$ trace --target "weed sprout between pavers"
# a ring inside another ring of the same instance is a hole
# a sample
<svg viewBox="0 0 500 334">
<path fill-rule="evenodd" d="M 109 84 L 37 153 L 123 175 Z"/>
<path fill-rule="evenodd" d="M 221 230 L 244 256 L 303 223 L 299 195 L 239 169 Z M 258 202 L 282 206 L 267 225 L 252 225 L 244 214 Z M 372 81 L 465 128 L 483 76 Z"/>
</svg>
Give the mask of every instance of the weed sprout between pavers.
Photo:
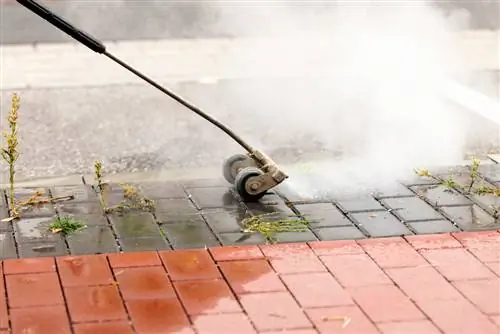
<svg viewBox="0 0 500 334">
<path fill-rule="evenodd" d="M 1 150 L 2 159 L 8 164 L 9 182 L 8 196 L 9 198 L 9 217 L 1 220 L 4 222 L 11 222 L 21 218 L 21 213 L 27 211 L 45 204 L 53 204 L 57 202 L 67 201 L 74 199 L 73 195 L 67 196 L 53 197 L 45 196 L 44 190 L 36 190 L 34 194 L 26 199 L 17 200 L 15 196 L 15 165 L 19 158 L 20 154 L 18 150 L 19 139 L 18 138 L 19 134 L 18 129 L 19 113 L 21 105 L 21 100 L 18 94 L 14 93 L 11 99 L 11 107 L 7 117 L 8 130 L 4 130 L 3 137 L 6 144 Z M 50 224 L 49 229 L 55 233 L 62 231 L 69 233 L 78 226 L 78 229 L 83 228 L 85 225 L 67 217 L 58 217 Z"/>
<path fill-rule="evenodd" d="M 92 187 L 99 197 L 102 210 L 106 213 L 121 212 L 136 210 L 137 211 L 153 212 L 155 208 L 155 202 L 147 197 L 141 195 L 139 189 L 133 185 L 125 184 L 120 184 L 124 199 L 117 205 L 108 206 L 110 193 L 111 193 L 111 186 L 109 182 L 103 181 L 103 166 L 101 160 L 96 160 L 94 164 L 94 173 L 95 183 Z"/>
<path fill-rule="evenodd" d="M 461 184 L 455 180 L 453 170 L 450 170 L 450 173 L 446 179 L 444 179 L 432 174 L 428 169 L 416 169 L 415 172 L 418 176 L 429 178 L 437 182 L 446 187 L 447 190 L 454 190 L 467 196 L 470 195 L 476 195 L 480 196 L 487 195 L 500 196 L 500 188 L 496 186 L 492 186 L 485 183 L 479 171 L 480 165 L 480 160 L 476 158 L 472 158 L 472 163 L 468 171 L 469 181 L 467 184 Z M 500 219 L 500 207 L 494 206 L 490 206 L 493 211 L 493 216 L 496 222 Z"/>
<path fill-rule="evenodd" d="M 267 243 L 273 243 L 277 242 L 276 233 L 291 232 L 304 232 L 308 231 L 309 220 L 303 219 L 289 219 L 273 220 L 281 213 L 277 212 L 273 212 L 254 216 L 244 219 L 242 223 L 244 227 L 242 230 L 243 233 L 260 233 L 265 238 Z"/>
</svg>

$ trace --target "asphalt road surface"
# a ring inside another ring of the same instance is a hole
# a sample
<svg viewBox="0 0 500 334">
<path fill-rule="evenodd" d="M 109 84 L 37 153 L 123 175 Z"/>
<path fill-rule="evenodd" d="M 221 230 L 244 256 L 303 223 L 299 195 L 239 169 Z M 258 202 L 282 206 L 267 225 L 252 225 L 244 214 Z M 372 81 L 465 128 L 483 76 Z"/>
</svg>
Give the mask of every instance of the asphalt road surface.
<svg viewBox="0 0 500 334">
<path fill-rule="evenodd" d="M 77 26 L 86 30 L 100 39 L 108 41 L 117 40 L 180 38 L 237 37 L 253 35 L 266 35 L 275 28 L 287 23 L 275 18 L 283 9 L 292 13 L 300 13 L 300 25 L 307 28 L 319 23 L 336 24 L 327 14 L 337 5 L 335 1 L 316 2 L 278 1 L 265 2 L 245 1 L 219 2 L 218 6 L 215 1 L 142 1 L 124 0 L 86 1 L 64 0 L 62 1 L 42 1 L 50 8 Z M 60 42 L 68 42 L 68 37 L 12 0 L 0 0 L 1 19 L 0 24 L 0 44 L 6 44 Z M 500 3 L 496 0 L 458 0 L 444 1 L 436 0 L 436 6 L 447 12 L 459 10 L 470 17 L 470 29 L 498 29 L 500 25 Z"/>
<path fill-rule="evenodd" d="M 93 160 L 102 159 L 109 172 L 149 171 L 170 168 L 193 168 L 220 166 L 225 158 L 235 153 L 243 153 L 242 149 L 218 129 L 149 86 L 143 85 L 118 85 L 114 86 L 50 89 L 33 89 L 21 91 L 22 103 L 19 124 L 21 157 L 18 163 L 18 177 L 25 178 L 58 176 L 92 172 Z M 186 83 L 174 85 L 173 89 L 213 115 L 255 146 L 263 150 L 281 164 L 340 157 L 346 147 L 355 152 L 357 147 L 369 144 L 370 113 L 360 113 L 358 118 L 342 109 L 328 91 L 331 87 L 316 85 L 313 91 L 307 87 L 312 82 L 291 81 L 287 79 L 257 80 L 242 79 L 221 81 L 212 83 Z M 407 140 L 412 128 L 405 129 L 403 124 L 399 130 L 401 137 L 396 136 L 393 124 L 388 148 L 399 140 Z M 10 91 L 1 91 L 3 116 L 8 109 Z M 484 123 L 471 123 L 471 128 L 480 129 L 484 135 L 489 129 Z M 431 132 L 440 133 L 443 125 L 437 124 L 426 129 Z M 5 164 L 1 164 L 2 171 L 6 169 Z M 364 108 L 361 100 L 359 107 Z M 428 150 L 437 150 L 431 146 Z M 350 103 L 349 108 L 356 107 Z"/>
</svg>

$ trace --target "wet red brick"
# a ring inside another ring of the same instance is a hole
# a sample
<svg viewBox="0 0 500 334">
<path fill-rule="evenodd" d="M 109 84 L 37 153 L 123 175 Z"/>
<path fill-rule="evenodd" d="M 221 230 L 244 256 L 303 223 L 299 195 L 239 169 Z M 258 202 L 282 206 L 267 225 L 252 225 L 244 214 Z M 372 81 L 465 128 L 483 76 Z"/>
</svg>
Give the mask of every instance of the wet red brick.
<svg viewBox="0 0 500 334">
<path fill-rule="evenodd" d="M 364 250 L 353 240 L 340 240 L 336 241 L 317 241 L 308 243 L 311 248 L 316 255 L 340 255 L 359 254 L 363 254 Z"/>
<path fill-rule="evenodd" d="M 345 287 L 353 287 L 369 285 L 392 284 L 390 280 L 373 260 L 365 254 L 355 254 L 351 255 L 327 256 L 321 256 L 321 259 L 339 282 Z"/>
<path fill-rule="evenodd" d="M 215 261 L 219 262 L 220 261 L 247 260 L 264 259 L 264 256 L 259 247 L 254 245 L 248 246 L 232 246 L 216 247 L 208 248 L 211 254 Z"/>
<path fill-rule="evenodd" d="M 222 262 L 218 264 L 226 279 L 236 294 L 260 292 L 287 291 L 284 285 L 280 280 L 267 261 L 263 260 L 251 260 L 247 261 L 240 261 Z"/>
<path fill-rule="evenodd" d="M 464 298 L 459 299 L 445 300 L 435 300 L 418 302 L 418 306 L 425 312 L 434 324 L 446 333 L 454 334 L 455 333 L 467 333 L 498 334 L 498 327 L 485 315 Z"/>
<path fill-rule="evenodd" d="M 394 285 L 381 285 L 379 286 L 369 286 L 353 288 L 349 289 L 350 294 L 365 313 L 375 322 L 387 322 L 417 320 L 425 319 L 425 315 L 416 307 L 410 299 L 406 296 Z M 381 306 L 381 301 L 383 301 L 383 306 Z"/>
<path fill-rule="evenodd" d="M 7 302 L 5 290 L 4 285 L 3 271 L 2 267 L 2 263 L 0 260 L 0 329 L 3 329 L 8 328 L 9 322 L 7 308 Z"/>
<path fill-rule="evenodd" d="M 368 254 L 381 268 L 404 267 L 412 267 L 426 265 L 427 263 L 423 257 L 411 246 L 402 238 L 385 238 L 383 239 L 369 239 L 358 241 L 361 246 Z"/>
<path fill-rule="evenodd" d="M 12 334 L 24 334 L 28 333 L 33 334 L 46 334 L 51 333 L 66 334 L 70 334 L 71 332 L 66 310 L 64 306 L 52 306 L 48 307 L 39 307 L 15 309 L 11 309 L 12 329 Z"/>
<path fill-rule="evenodd" d="M 484 262 L 485 265 L 493 272 L 498 276 L 500 277 L 500 262 Z"/>
<path fill-rule="evenodd" d="M 411 246 L 418 250 L 425 249 L 436 249 L 455 248 L 459 248 L 463 246 L 452 235 L 448 233 L 443 234 L 429 235 L 422 235 L 406 236 L 405 238 Z"/>
<path fill-rule="evenodd" d="M 500 328 L 500 315 L 495 315 L 497 316 L 492 316 L 491 315 L 490 320 L 494 323 Z"/>
<path fill-rule="evenodd" d="M 284 244 L 266 245 L 260 246 L 261 250 L 268 259 L 275 271 L 280 274 L 304 273 L 311 272 L 326 272 L 326 269 L 308 245 L 304 243 L 299 244 Z"/>
<path fill-rule="evenodd" d="M 133 267 L 156 266 L 161 266 L 162 264 L 158 255 L 156 252 L 134 252 L 130 253 L 117 253 L 108 255 L 108 259 L 112 268 L 126 268 Z"/>
<path fill-rule="evenodd" d="M 451 249 L 446 249 L 424 250 L 421 251 L 422 255 L 446 278 L 453 281 L 456 280 L 479 279 L 484 278 L 491 278 L 495 276 L 490 270 L 465 249 L 461 248 L 453 248 Z M 460 266 L 455 265 L 460 262 Z M 468 268 L 465 271 L 464 268 Z"/>
<path fill-rule="evenodd" d="M 127 302 L 127 306 L 128 310 L 137 332 L 142 333 L 176 333 L 189 328 L 190 324 L 188 319 L 179 301 L 175 298 L 169 298 L 167 299 L 138 299 Z"/>
<path fill-rule="evenodd" d="M 114 286 L 94 286 L 92 287 L 73 287 L 65 289 L 66 298 L 69 311 L 72 322 L 85 322 L 92 321 L 115 320 L 126 319 L 127 315 L 117 288 Z"/>
<path fill-rule="evenodd" d="M 205 315 L 197 316 L 193 318 L 194 327 L 197 331 L 198 334 L 215 334 L 230 333 L 253 334 L 257 333 L 246 315 L 242 313 L 237 313 L 233 314 L 227 314 Z"/>
<path fill-rule="evenodd" d="M 483 232 L 469 232 L 453 233 L 454 237 L 467 248 L 480 260 L 484 262 L 500 262 L 500 234 L 496 231 L 487 231 Z"/>
<path fill-rule="evenodd" d="M 57 264 L 62 284 L 65 287 L 100 285 L 110 284 L 114 281 L 106 257 L 99 255 L 88 256 L 72 256 L 57 258 Z"/>
<path fill-rule="evenodd" d="M 135 333 L 128 321 L 108 321 L 110 322 L 92 323 L 86 323 L 78 324 L 74 325 L 74 334 L 133 334 Z"/>
<path fill-rule="evenodd" d="M 310 273 L 304 274 L 283 275 L 281 278 L 291 293 L 303 308 L 316 307 L 322 307 L 348 305 L 353 304 L 353 301 L 345 289 L 332 277 L 330 273 Z"/>
<path fill-rule="evenodd" d="M 478 307 L 483 312 L 491 315 L 500 314 L 500 281 L 497 277 L 493 279 L 481 280 L 475 280 L 456 282 L 453 283 L 456 288 L 470 301 Z"/>
<path fill-rule="evenodd" d="M 412 299 L 418 301 L 422 300 L 426 301 L 458 299 L 462 298 L 461 294 L 433 268 L 429 266 L 430 267 L 401 268 L 387 269 L 386 272 L 402 291 Z"/>
<path fill-rule="evenodd" d="M 59 280 L 56 273 L 40 273 L 38 274 L 14 275 L 9 275 L 5 276 L 6 285 L 7 289 L 8 303 L 11 308 L 41 306 L 64 305 L 64 302 Z"/>
<path fill-rule="evenodd" d="M 292 329 L 290 330 L 282 330 L 265 332 L 265 334 L 317 334 L 318 332 L 314 329 Z"/>
<path fill-rule="evenodd" d="M 162 266 L 143 267 L 129 268 L 115 269 L 115 276 L 120 290 L 125 301 L 126 300 L 148 298 L 165 298 L 174 297 L 175 293 L 172 285 L 165 270 Z"/>
<path fill-rule="evenodd" d="M 191 316 L 200 314 L 219 313 L 242 312 L 241 308 L 235 298 L 226 282 L 221 279 L 214 279 L 212 280 L 180 281 L 175 283 L 175 287 L 179 295 L 179 297 L 187 312 Z"/>
<path fill-rule="evenodd" d="M 220 272 L 218 270 L 208 251 L 204 250 L 187 250 L 183 251 L 163 251 L 159 253 L 162 260 L 170 276 L 173 281 L 180 280 L 187 280 L 206 279 L 221 278 Z"/>
<path fill-rule="evenodd" d="M 240 296 L 240 300 L 243 307 L 253 323 L 259 331 L 282 329 L 312 328 L 312 325 L 289 292 L 274 292 L 272 293 L 262 293 L 248 294 Z"/>
<path fill-rule="evenodd" d="M 4 260 L 4 272 L 7 276 L 7 274 L 27 274 L 36 273 L 55 272 L 55 262 L 53 258 L 33 258 L 31 259 L 20 259 Z"/>
<path fill-rule="evenodd" d="M 439 334 L 441 333 L 430 321 L 426 320 L 420 320 L 418 321 L 394 322 L 378 324 L 377 326 L 383 334 Z"/>
<path fill-rule="evenodd" d="M 375 326 L 363 313 L 357 306 L 341 306 L 343 307 L 325 308 L 321 308 L 307 309 L 306 312 L 320 333 L 323 334 L 339 333 L 346 334 L 378 334 L 379 332 Z"/>
</svg>

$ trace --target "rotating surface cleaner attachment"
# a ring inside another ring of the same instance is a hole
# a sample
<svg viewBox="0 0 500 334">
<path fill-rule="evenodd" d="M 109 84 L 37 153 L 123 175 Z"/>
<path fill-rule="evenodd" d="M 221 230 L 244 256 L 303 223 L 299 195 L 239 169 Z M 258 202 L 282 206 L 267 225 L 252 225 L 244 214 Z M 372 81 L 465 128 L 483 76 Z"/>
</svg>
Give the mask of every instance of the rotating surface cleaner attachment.
<svg viewBox="0 0 500 334">
<path fill-rule="evenodd" d="M 35 1 L 31 0 L 15 0 L 19 3 L 93 51 L 107 57 L 116 63 L 145 81 L 188 109 L 195 113 L 223 131 L 247 151 L 247 155 L 241 154 L 234 155 L 226 160 L 223 166 L 223 174 L 225 179 L 230 183 L 234 185 L 238 193 L 244 201 L 248 202 L 257 201 L 264 196 L 266 192 L 279 184 L 289 177 L 284 172 L 280 170 L 276 163 L 263 153 L 253 148 L 227 127 L 191 103 L 179 96 L 163 87 L 145 75 L 106 51 L 105 45 L 94 37 L 78 29 L 59 16 Z"/>
</svg>

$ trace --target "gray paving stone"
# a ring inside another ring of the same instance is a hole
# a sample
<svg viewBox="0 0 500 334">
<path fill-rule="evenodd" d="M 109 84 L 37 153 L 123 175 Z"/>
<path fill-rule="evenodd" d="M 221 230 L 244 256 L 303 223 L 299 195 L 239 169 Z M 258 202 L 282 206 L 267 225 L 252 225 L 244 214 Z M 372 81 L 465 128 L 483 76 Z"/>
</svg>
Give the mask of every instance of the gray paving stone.
<svg viewBox="0 0 500 334">
<path fill-rule="evenodd" d="M 392 209 L 392 212 L 401 220 L 406 222 L 413 221 L 434 220 L 443 219 L 443 216 L 432 207 L 420 198 L 416 197 L 411 197 L 407 198 L 393 198 L 381 200 L 385 205 Z"/>
<path fill-rule="evenodd" d="M 217 187 L 230 188 L 231 186 L 228 182 L 221 178 L 217 179 L 206 179 L 186 180 L 181 182 L 181 185 L 185 188 L 210 188 Z"/>
<path fill-rule="evenodd" d="M 20 211 L 20 216 L 24 218 L 45 217 L 54 216 L 56 213 L 54 206 L 51 204 L 44 204 L 42 205 L 32 206 L 24 208 Z"/>
<path fill-rule="evenodd" d="M 376 192 L 374 196 L 379 199 L 397 197 L 414 196 L 414 193 L 412 191 L 402 184 L 398 182 L 395 182 L 395 183 L 389 186 L 384 187 L 384 189 Z"/>
<path fill-rule="evenodd" d="M 411 188 L 420 196 L 424 197 L 431 203 L 436 206 L 443 206 L 466 205 L 470 205 L 473 203 L 471 201 L 461 194 L 454 190 L 442 185 L 426 185 L 422 186 L 415 186 Z"/>
<path fill-rule="evenodd" d="M 339 207 L 346 212 L 364 212 L 382 210 L 380 211 L 386 210 L 381 204 L 371 197 L 367 197 L 363 198 L 346 200 L 342 200 L 338 201 Z"/>
<path fill-rule="evenodd" d="M 120 239 L 120 243 L 124 252 L 150 251 L 165 250 L 170 250 L 171 248 L 164 238 L 160 234 L 156 237 L 132 238 Z"/>
<path fill-rule="evenodd" d="M 184 198 L 178 199 L 164 199 L 156 200 L 154 213 L 156 218 L 158 222 L 164 222 L 171 221 L 175 217 L 197 214 L 198 210 L 194 205 L 190 199 Z"/>
<path fill-rule="evenodd" d="M 500 224 L 496 223 L 494 218 L 481 208 L 476 205 L 471 206 L 457 207 L 443 207 L 444 213 L 456 224 L 465 231 L 487 230 L 495 228 L 500 228 Z"/>
<path fill-rule="evenodd" d="M 342 226 L 349 226 L 353 224 L 336 206 L 331 203 L 315 203 L 313 204 L 296 205 L 295 208 L 310 222 L 311 228 L 325 227 Z"/>
<path fill-rule="evenodd" d="M 137 185 L 143 195 L 151 199 L 167 199 L 182 198 L 186 198 L 187 196 L 181 184 L 174 182 L 152 182 L 148 183 L 141 183 Z"/>
<path fill-rule="evenodd" d="M 173 249 L 177 249 L 200 248 L 220 245 L 220 244 L 216 237 L 210 229 L 207 224 L 203 222 L 204 223 L 185 223 L 163 224 L 161 227 Z"/>
<path fill-rule="evenodd" d="M 223 246 L 236 245 L 246 245 L 265 244 L 266 240 L 261 234 L 257 233 L 243 233 L 225 233 L 219 234 L 219 238 Z"/>
<path fill-rule="evenodd" d="M 54 221 L 55 217 L 41 217 L 37 218 L 26 218 L 18 220 L 13 222 L 16 238 L 19 243 L 47 242 L 52 243 L 58 242 L 63 239 L 59 234 L 52 233 L 50 229 L 50 224 Z"/>
<path fill-rule="evenodd" d="M 474 201 L 491 215 L 495 215 L 500 209 L 500 198 L 499 196 L 491 195 L 473 195 L 471 196 Z"/>
<path fill-rule="evenodd" d="M 453 225 L 450 221 L 446 220 L 438 220 L 436 221 L 428 221 L 408 223 L 409 226 L 418 234 L 433 234 L 438 233 L 457 232 L 461 230 Z"/>
<path fill-rule="evenodd" d="M 156 236 L 160 234 L 159 226 L 155 221 L 152 214 L 145 212 L 128 212 L 122 215 L 115 213 L 109 215 L 110 220 L 117 234 L 120 239 L 124 238 L 147 237 Z"/>
<path fill-rule="evenodd" d="M 0 260 L 6 259 L 17 258 L 16 244 L 14 239 L 14 235 L 13 233 L 5 232 L 1 232 L 0 230 Z"/>
<path fill-rule="evenodd" d="M 0 233 L 3 232 L 13 232 L 13 223 L 11 222 L 2 222 L 1 220 L 10 216 L 6 207 L 0 207 Z"/>
<path fill-rule="evenodd" d="M 42 191 L 44 195 L 42 196 L 47 197 L 50 193 L 48 188 L 15 188 L 14 193 L 14 199 L 17 201 L 26 200 L 33 196 L 37 191 L 38 190 Z M 7 198 L 7 202 L 10 206 L 10 201 L 9 190 L 6 190 Z"/>
<path fill-rule="evenodd" d="M 351 215 L 356 222 L 358 226 L 364 230 L 372 237 L 399 236 L 413 234 L 407 227 L 391 214 L 387 211 L 381 212 L 373 212 L 355 213 Z"/>
<path fill-rule="evenodd" d="M 51 193 L 52 197 L 56 198 L 57 197 L 61 197 L 73 195 L 74 199 L 70 202 L 99 202 L 99 199 L 97 195 L 90 185 L 85 185 L 81 185 L 69 186 L 58 186 L 50 188 Z"/>
<path fill-rule="evenodd" d="M 292 218 L 297 217 L 291 208 L 287 206 L 284 202 L 279 196 L 272 194 L 263 197 L 260 202 L 252 203 L 247 203 L 245 204 L 251 214 L 255 216 L 260 215 L 264 215 L 273 213 L 276 219 L 288 219 Z"/>
<path fill-rule="evenodd" d="M 209 188 L 188 188 L 187 191 L 189 195 L 193 200 L 195 204 L 198 209 L 217 208 L 236 208 L 241 205 L 228 187 L 211 187 Z"/>
<path fill-rule="evenodd" d="M 479 170 L 481 174 L 487 181 L 492 182 L 499 182 L 500 180 L 500 164 L 491 164 L 489 165 L 480 165 Z"/>
<path fill-rule="evenodd" d="M 103 216 L 104 214 L 103 210 L 101 206 L 100 202 L 82 202 L 78 203 L 70 202 L 65 202 L 63 203 L 57 203 L 55 207 L 61 216 L 68 215 L 80 215 L 84 216 L 89 215 L 99 215 Z"/>
<path fill-rule="evenodd" d="M 224 211 L 211 212 L 207 212 L 203 213 L 203 216 L 210 227 L 216 234 L 223 233 L 236 233 L 240 232 L 243 226 L 242 222 L 246 217 L 245 213 L 241 210 L 234 210 L 228 211 L 224 210 Z"/>
<path fill-rule="evenodd" d="M 312 231 L 308 230 L 307 231 L 299 232 L 284 232 L 276 233 L 274 236 L 277 242 L 280 243 L 307 242 L 312 241 L 317 241 L 318 239 Z"/>
<path fill-rule="evenodd" d="M 67 235 L 67 240 L 71 254 L 97 254 L 118 252 L 119 248 L 110 227 L 106 226 L 89 226 L 68 236 Z"/>
<path fill-rule="evenodd" d="M 314 229 L 315 234 L 319 236 L 319 239 L 324 241 L 331 240 L 340 240 L 361 239 L 366 237 L 359 229 L 354 226 L 338 226 L 336 227 L 330 227 Z"/>
<path fill-rule="evenodd" d="M 425 177 L 421 177 L 417 175 L 414 175 L 404 180 L 400 180 L 401 184 L 408 187 L 412 186 L 421 185 L 436 185 L 441 183 L 431 178 Z"/>
<path fill-rule="evenodd" d="M 61 256 L 68 255 L 69 253 L 65 243 L 62 239 L 56 242 L 44 242 L 26 243 L 22 243 L 18 244 L 19 258 L 37 257 L 46 257 Z"/>
<path fill-rule="evenodd" d="M 302 195 L 295 191 L 286 184 L 283 184 L 278 187 L 280 188 L 275 191 L 292 203 L 298 203 L 305 202 L 309 203 L 312 202 L 312 198 Z"/>
</svg>

